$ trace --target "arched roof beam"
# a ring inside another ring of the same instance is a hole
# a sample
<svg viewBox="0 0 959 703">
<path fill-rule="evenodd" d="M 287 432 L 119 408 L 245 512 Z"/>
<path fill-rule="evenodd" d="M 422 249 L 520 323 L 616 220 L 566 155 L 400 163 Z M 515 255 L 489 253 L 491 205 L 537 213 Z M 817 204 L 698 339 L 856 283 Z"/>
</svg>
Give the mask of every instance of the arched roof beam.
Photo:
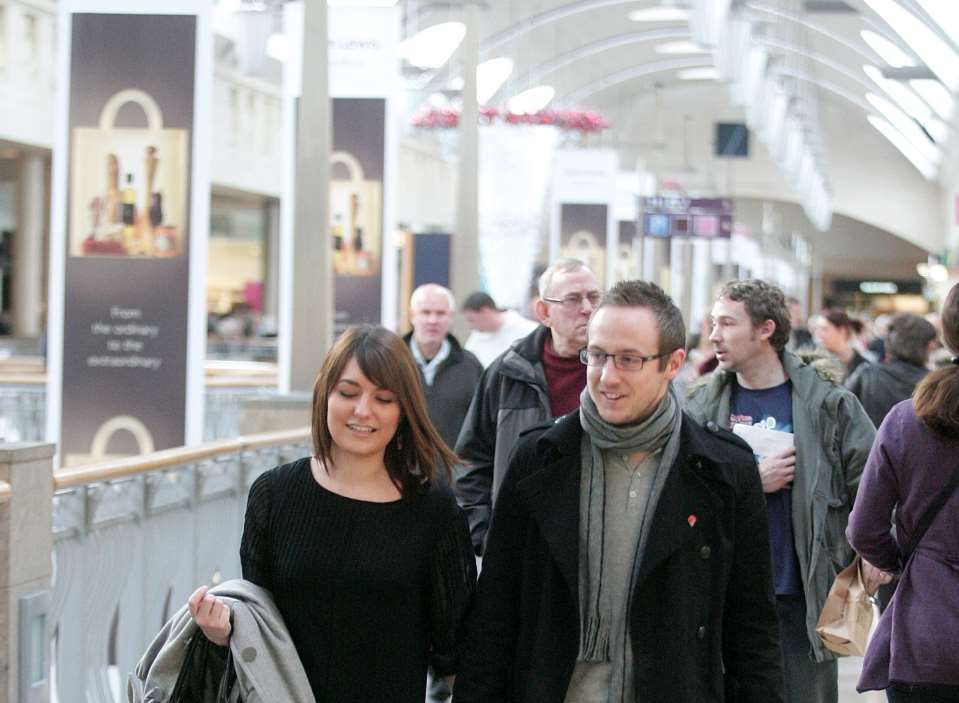
<svg viewBox="0 0 959 703">
<path fill-rule="evenodd" d="M 743 7 L 752 12 L 763 14 L 798 24 L 827 38 L 858 54 L 870 63 L 876 63 L 876 57 L 865 50 L 836 33 L 818 24 L 793 13 L 771 7 L 755 2 L 747 2 Z M 902 49 L 901 45 L 896 39 L 889 36 L 884 27 L 875 22 L 872 18 L 860 12 L 860 18 L 875 32 Z M 914 56 L 913 52 L 907 52 Z"/>
<path fill-rule="evenodd" d="M 613 6 L 637 3 L 639 0 L 576 0 L 576 1 L 540 13 L 526 18 L 499 32 L 481 41 L 480 48 L 481 57 L 496 50 L 505 44 L 519 37 L 528 32 L 539 28 L 551 23 L 562 20 L 581 13 Z"/>
<path fill-rule="evenodd" d="M 669 28 L 638 32 L 634 32 L 617 35 L 583 45 L 553 57 L 529 69 L 525 75 L 515 81 L 518 85 L 536 85 L 546 76 L 562 69 L 574 63 L 607 51 L 632 45 L 655 41 L 689 38 L 689 29 Z"/>
<path fill-rule="evenodd" d="M 687 59 L 677 59 L 636 66 L 617 72 L 597 81 L 593 81 L 581 88 L 565 94 L 558 98 L 558 102 L 569 104 L 576 104 L 594 94 L 623 83 L 650 75 L 669 71 L 696 68 L 713 67 L 711 57 L 698 57 Z"/>
</svg>

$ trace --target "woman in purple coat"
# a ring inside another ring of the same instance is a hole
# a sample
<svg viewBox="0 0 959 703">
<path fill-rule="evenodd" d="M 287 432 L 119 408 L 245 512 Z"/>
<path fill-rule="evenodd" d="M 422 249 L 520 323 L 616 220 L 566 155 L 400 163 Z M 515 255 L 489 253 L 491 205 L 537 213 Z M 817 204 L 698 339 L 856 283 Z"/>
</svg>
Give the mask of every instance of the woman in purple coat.
<svg viewBox="0 0 959 703">
<path fill-rule="evenodd" d="M 868 582 L 885 582 L 901 569 L 900 546 L 908 544 L 922 516 L 959 468 L 959 355 L 945 368 L 928 375 L 917 388 L 912 399 L 896 404 L 881 424 L 864 471 L 846 536 L 865 561 Z M 885 689 L 890 703 L 924 703 L 959 702 L 959 491 L 954 491 L 926 532 L 901 578 L 894 597 L 883 615 L 867 651 L 858 691 Z M 959 353 L 959 284 L 948 293 L 942 312 L 943 339 L 954 354 Z M 896 540 L 889 534 L 895 507 Z"/>
</svg>

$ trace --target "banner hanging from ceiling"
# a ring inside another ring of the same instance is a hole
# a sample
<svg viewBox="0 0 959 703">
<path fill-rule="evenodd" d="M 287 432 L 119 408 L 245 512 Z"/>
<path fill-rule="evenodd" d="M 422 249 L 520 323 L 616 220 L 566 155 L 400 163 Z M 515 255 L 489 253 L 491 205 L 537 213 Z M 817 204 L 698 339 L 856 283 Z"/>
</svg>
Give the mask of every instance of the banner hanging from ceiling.
<svg viewBox="0 0 959 703">
<path fill-rule="evenodd" d="M 550 244 L 551 259 L 566 257 L 581 259 L 592 269 L 603 289 L 617 277 L 618 239 L 619 233 L 614 214 L 616 204 L 618 167 L 616 153 L 611 150 L 564 150 L 557 152 L 553 183 L 553 201 Z"/>
<path fill-rule="evenodd" d="M 63 5 L 60 18 L 69 27 L 69 55 L 65 57 L 66 123 L 57 141 L 51 262 L 49 437 L 59 439 L 62 464 L 73 465 L 185 445 L 202 439 L 203 407 L 202 373 L 206 310 L 204 284 L 209 193 L 205 121 L 209 79 L 201 67 L 200 2 L 192 12 L 171 10 L 169 1 L 152 11 L 149 2 L 138 3 L 134 15 L 127 12 L 130 3 L 117 3 L 116 12 L 102 11 L 110 3 L 96 2 L 97 12 L 86 12 L 83 1 Z"/>
</svg>

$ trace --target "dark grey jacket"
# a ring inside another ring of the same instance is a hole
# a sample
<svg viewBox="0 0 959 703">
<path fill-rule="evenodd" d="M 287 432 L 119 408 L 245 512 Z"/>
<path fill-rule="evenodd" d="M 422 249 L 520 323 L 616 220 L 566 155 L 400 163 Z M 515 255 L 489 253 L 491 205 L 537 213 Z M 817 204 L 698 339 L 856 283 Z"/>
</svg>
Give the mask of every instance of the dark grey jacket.
<svg viewBox="0 0 959 703">
<path fill-rule="evenodd" d="M 837 573 L 852 561 L 854 554 L 845 537 L 845 530 L 863 469 L 875 436 L 875 427 L 856 398 L 834 381 L 832 367 L 821 363 L 810 363 L 787 350 L 780 356 L 784 370 L 792 385 L 792 407 L 796 454 L 796 468 L 792 496 L 792 516 L 796 549 L 805 596 L 807 632 L 816 661 L 834 658 L 815 633 L 816 622 Z M 701 423 L 712 421 L 724 429 L 730 426 L 730 400 L 734 374 L 718 370 L 691 392 L 685 409 L 690 416 Z"/>
<path fill-rule="evenodd" d="M 843 384 L 856 395 L 875 425 L 879 427 L 889 410 L 900 401 L 910 398 L 918 383 L 929 373 L 924 367 L 899 360 L 895 360 L 888 364 L 862 364 L 856 370 Z"/>
<path fill-rule="evenodd" d="M 451 347 L 449 356 L 440 364 L 431 386 L 423 385 L 430 419 L 448 446 L 453 449 L 461 429 L 483 369 L 482 365 L 472 353 L 463 349 L 456 338 L 451 335 L 446 335 Z M 412 332 L 403 337 L 407 344 L 411 344 Z"/>
<path fill-rule="evenodd" d="M 490 520 L 492 507 L 506 471 L 509 459 L 521 432 L 552 417 L 547 385 L 542 362 L 542 355 L 548 328 L 540 326 L 527 336 L 516 341 L 484 371 L 474 395 L 455 448 L 464 463 L 457 471 L 455 493 L 469 520 L 474 549 L 481 556 Z"/>
</svg>

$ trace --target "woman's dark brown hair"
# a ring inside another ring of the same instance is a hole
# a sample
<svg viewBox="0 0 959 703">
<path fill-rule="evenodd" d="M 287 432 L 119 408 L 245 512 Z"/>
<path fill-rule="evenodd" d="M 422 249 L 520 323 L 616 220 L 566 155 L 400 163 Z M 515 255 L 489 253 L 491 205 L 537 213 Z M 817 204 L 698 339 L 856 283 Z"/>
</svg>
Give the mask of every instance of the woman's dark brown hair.
<svg viewBox="0 0 959 703">
<path fill-rule="evenodd" d="M 954 436 L 959 432 L 959 365 L 954 357 L 953 363 L 926 376 L 920 383 L 913 396 L 913 404 L 917 416 L 931 428 L 943 434 Z M 959 353 L 959 283 L 949 291 L 941 312 L 943 341 L 953 354 Z"/>
<path fill-rule="evenodd" d="M 842 309 L 833 307 L 835 308 L 828 308 L 822 311 L 821 316 L 834 327 L 845 330 L 851 334 L 854 333 L 858 334 L 862 329 L 861 322 L 857 328 L 856 321 L 852 318 Z"/>
<path fill-rule="evenodd" d="M 412 497 L 425 483 L 433 480 L 438 470 L 444 472 L 447 479 L 458 460 L 455 454 L 448 448 L 430 420 L 418 370 L 408 346 L 399 336 L 381 327 L 369 325 L 348 328 L 335 342 L 324 360 L 314 386 L 311 422 L 314 454 L 324 466 L 332 465 L 333 440 L 327 422 L 328 399 L 349 361 L 355 359 L 362 372 L 371 382 L 395 395 L 400 407 L 400 420 L 396 433 L 387 446 L 384 459 L 388 473 L 404 498 Z"/>
</svg>

